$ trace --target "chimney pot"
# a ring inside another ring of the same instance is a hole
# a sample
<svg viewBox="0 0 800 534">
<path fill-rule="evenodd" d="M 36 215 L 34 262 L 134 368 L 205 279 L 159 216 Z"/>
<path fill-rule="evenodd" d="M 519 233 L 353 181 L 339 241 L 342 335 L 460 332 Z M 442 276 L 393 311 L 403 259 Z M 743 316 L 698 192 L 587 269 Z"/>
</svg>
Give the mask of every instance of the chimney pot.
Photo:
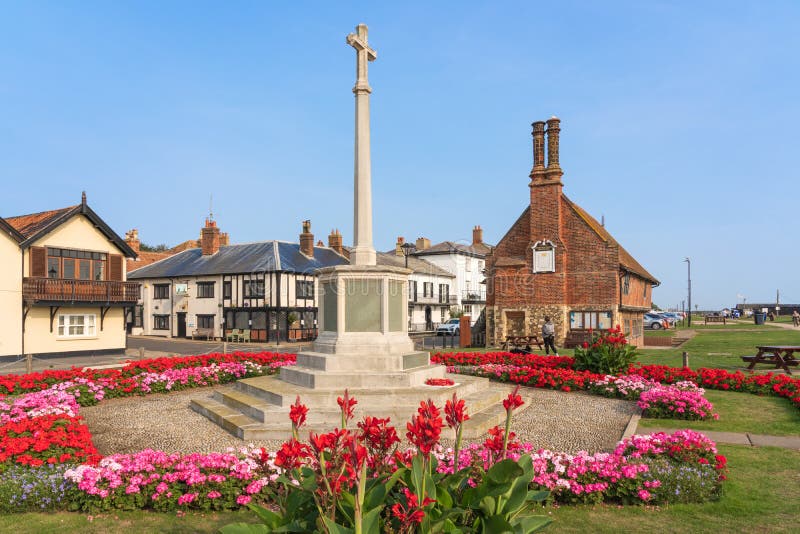
<svg viewBox="0 0 800 534">
<path fill-rule="evenodd" d="M 138 229 L 133 229 L 128 232 L 126 232 L 125 241 L 131 249 L 138 254 L 140 251 L 140 247 L 141 243 L 138 237 Z"/>
<path fill-rule="evenodd" d="M 219 251 L 220 243 L 220 231 L 216 224 L 216 222 L 206 217 L 205 225 L 201 230 L 200 244 L 202 251 L 202 255 L 212 255 Z"/>
<path fill-rule="evenodd" d="M 311 220 L 304 220 L 302 223 L 302 232 L 300 235 L 300 250 L 305 255 L 312 258 L 314 257 L 314 236 L 311 232 Z"/>
<path fill-rule="evenodd" d="M 328 237 L 328 246 L 339 254 L 343 256 L 343 248 L 342 237 L 338 229 L 333 229 Z"/>
<path fill-rule="evenodd" d="M 483 242 L 483 231 L 480 225 L 476 225 L 473 229 L 473 236 L 472 243 L 473 245 L 482 244 Z"/>
</svg>

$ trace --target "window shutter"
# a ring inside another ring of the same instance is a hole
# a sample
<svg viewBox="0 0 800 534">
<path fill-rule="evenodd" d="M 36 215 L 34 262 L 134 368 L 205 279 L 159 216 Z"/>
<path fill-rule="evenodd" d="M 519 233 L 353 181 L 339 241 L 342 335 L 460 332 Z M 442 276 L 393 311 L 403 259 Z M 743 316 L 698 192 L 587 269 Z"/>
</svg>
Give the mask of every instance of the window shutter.
<svg viewBox="0 0 800 534">
<path fill-rule="evenodd" d="M 123 279 L 122 268 L 123 259 L 121 255 L 113 254 L 109 254 L 109 267 L 108 280 L 113 280 L 120 281 Z"/>
<path fill-rule="evenodd" d="M 47 253 L 45 247 L 31 247 L 29 252 L 30 268 L 30 277 L 47 277 Z"/>
</svg>

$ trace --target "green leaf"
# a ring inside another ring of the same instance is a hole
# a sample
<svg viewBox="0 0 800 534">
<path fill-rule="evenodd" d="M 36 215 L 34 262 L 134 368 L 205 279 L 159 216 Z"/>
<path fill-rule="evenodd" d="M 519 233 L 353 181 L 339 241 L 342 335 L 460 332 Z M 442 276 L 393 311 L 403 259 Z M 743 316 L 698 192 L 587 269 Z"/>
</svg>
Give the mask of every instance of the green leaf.
<svg viewBox="0 0 800 534">
<path fill-rule="evenodd" d="M 446 487 L 441 486 L 437 486 L 437 493 L 436 497 L 438 505 L 439 506 L 445 509 L 452 508 L 453 504 L 453 500 L 449 492 Z"/>
<path fill-rule="evenodd" d="M 380 534 L 380 514 L 384 506 L 379 506 L 374 508 L 362 516 L 362 532 L 365 534 Z"/>
<path fill-rule="evenodd" d="M 497 534 L 510 532 L 513 533 L 514 529 L 510 523 L 501 515 L 493 515 L 484 519 L 483 524 L 483 532 L 490 534 Z"/>
<path fill-rule="evenodd" d="M 261 524 L 237 523 L 233 523 L 223 526 L 218 530 L 223 534 L 259 534 L 270 533 L 271 529 L 265 525 Z"/>
<path fill-rule="evenodd" d="M 514 514 L 524 505 L 527 499 L 528 491 L 528 480 L 523 477 L 519 477 L 512 486 L 509 496 L 503 507 L 503 512 L 506 514 Z"/>
<path fill-rule="evenodd" d="M 384 502 L 386 495 L 386 486 L 383 484 L 377 484 L 366 492 L 364 500 L 364 510 L 370 510 L 379 506 Z"/>
<path fill-rule="evenodd" d="M 544 516 L 527 516 L 515 521 L 514 529 L 515 534 L 526 534 L 539 531 L 543 529 L 553 521 L 551 518 Z"/>
<path fill-rule="evenodd" d="M 254 504 L 249 504 L 248 508 L 256 514 L 263 523 L 271 529 L 273 529 L 280 525 L 282 518 L 281 516 L 261 506 Z"/>
<path fill-rule="evenodd" d="M 328 517 L 324 516 L 322 518 L 324 523 L 330 534 L 354 534 L 354 530 L 347 527 L 342 526 L 336 523 Z"/>
<path fill-rule="evenodd" d="M 550 492 L 546 490 L 540 490 L 538 491 L 532 490 L 528 492 L 526 500 L 529 501 L 542 502 L 546 500 L 550 496 Z"/>
<path fill-rule="evenodd" d="M 411 477 L 411 481 L 414 493 L 419 494 L 422 488 L 425 475 L 423 467 L 423 460 L 421 454 L 416 454 L 412 460 Z"/>
<path fill-rule="evenodd" d="M 485 516 L 489 516 L 495 513 L 496 505 L 496 501 L 493 497 L 487 496 L 480 500 L 479 506 L 478 506 Z"/>
<path fill-rule="evenodd" d="M 523 469 L 516 463 L 518 462 L 509 459 L 505 459 L 492 466 L 486 474 L 486 477 L 491 481 L 498 483 L 507 483 L 512 481 L 523 474 Z"/>
</svg>

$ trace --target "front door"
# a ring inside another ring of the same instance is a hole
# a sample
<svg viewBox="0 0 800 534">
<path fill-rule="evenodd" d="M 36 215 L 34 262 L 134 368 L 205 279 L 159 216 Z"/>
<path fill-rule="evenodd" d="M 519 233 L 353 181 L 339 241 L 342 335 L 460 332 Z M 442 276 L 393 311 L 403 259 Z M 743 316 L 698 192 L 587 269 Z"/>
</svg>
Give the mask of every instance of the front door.
<svg viewBox="0 0 800 534">
<path fill-rule="evenodd" d="M 425 329 L 429 331 L 433 330 L 432 314 L 432 310 L 430 306 L 426 306 L 425 311 Z"/>
<path fill-rule="evenodd" d="M 177 312 L 177 337 L 186 338 L 186 312 Z"/>
</svg>

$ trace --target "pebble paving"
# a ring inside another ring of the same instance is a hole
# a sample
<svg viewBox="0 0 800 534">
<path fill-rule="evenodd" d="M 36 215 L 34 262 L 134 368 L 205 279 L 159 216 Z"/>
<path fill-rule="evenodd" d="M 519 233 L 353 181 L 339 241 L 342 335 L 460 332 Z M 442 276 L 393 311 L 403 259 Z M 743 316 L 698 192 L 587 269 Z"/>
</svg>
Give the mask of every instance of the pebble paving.
<svg viewBox="0 0 800 534">
<path fill-rule="evenodd" d="M 224 452 L 228 447 L 241 448 L 249 443 L 233 436 L 189 408 L 191 398 L 203 398 L 211 395 L 213 388 L 199 388 L 166 394 L 156 394 L 140 397 L 109 399 L 95 406 L 81 408 L 80 413 L 85 419 L 101 454 L 130 453 L 149 448 L 171 452 Z M 521 441 L 532 442 L 535 447 L 567 452 L 587 451 L 591 452 L 610 451 L 620 439 L 632 415 L 641 413 L 634 402 L 606 398 L 580 393 L 569 393 L 524 387 L 524 392 L 532 401 L 530 407 L 515 415 L 512 426 Z M 252 444 L 273 450 L 280 446 L 280 441 L 259 441 Z M 405 436 L 405 421 L 396 426 L 402 440 Z M 449 436 L 452 431 L 445 427 L 443 437 Z"/>
</svg>

